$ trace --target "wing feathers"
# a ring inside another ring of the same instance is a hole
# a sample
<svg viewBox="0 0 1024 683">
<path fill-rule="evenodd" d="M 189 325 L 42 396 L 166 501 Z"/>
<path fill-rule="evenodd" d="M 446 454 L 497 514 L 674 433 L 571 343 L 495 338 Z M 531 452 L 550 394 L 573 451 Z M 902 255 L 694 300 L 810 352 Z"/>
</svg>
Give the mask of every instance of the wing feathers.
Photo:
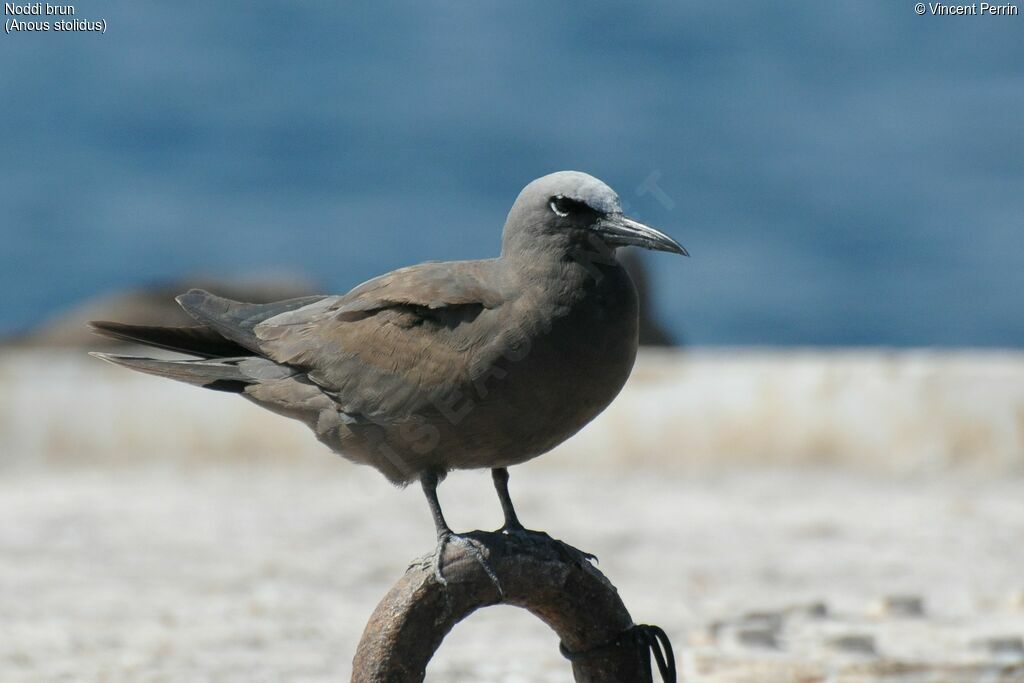
<svg viewBox="0 0 1024 683">
<path fill-rule="evenodd" d="M 199 289 L 193 289 L 175 299 L 181 307 L 200 322 L 212 328 L 221 335 L 254 353 L 260 353 L 258 340 L 252 329 L 262 321 L 281 313 L 300 308 L 323 298 L 322 296 L 304 297 L 266 304 L 254 304 L 239 302 L 214 295 Z"/>
</svg>

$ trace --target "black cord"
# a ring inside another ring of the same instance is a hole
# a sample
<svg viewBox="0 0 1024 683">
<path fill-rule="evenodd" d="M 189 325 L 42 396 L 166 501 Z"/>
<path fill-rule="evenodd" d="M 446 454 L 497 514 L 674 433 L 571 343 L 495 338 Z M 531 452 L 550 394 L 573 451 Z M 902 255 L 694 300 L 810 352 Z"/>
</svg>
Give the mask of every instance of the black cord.
<svg viewBox="0 0 1024 683">
<path fill-rule="evenodd" d="M 638 640 L 649 648 L 654 657 L 663 680 L 667 683 L 675 683 L 677 675 L 674 655 L 670 640 L 664 630 L 654 625 L 640 625 L 634 627 Z"/>
<path fill-rule="evenodd" d="M 606 654 L 610 650 L 620 647 L 627 639 L 646 649 L 653 655 L 662 679 L 667 683 L 676 683 L 677 675 L 673 650 L 668 636 L 660 627 L 652 625 L 634 625 L 609 642 L 586 651 L 580 652 L 571 652 L 561 642 L 559 646 L 560 652 L 567 659 L 572 662 Z"/>
</svg>

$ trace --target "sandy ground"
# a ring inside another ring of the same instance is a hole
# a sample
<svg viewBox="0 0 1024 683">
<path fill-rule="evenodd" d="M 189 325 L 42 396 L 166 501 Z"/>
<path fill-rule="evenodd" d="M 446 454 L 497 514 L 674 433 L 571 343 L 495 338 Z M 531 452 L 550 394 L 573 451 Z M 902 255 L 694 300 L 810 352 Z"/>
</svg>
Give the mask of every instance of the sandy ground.
<svg viewBox="0 0 1024 683">
<path fill-rule="evenodd" d="M 898 478 L 832 469 L 717 469 L 588 466 L 555 456 L 513 470 L 512 488 L 524 522 L 599 555 L 600 567 L 617 586 L 636 621 L 661 625 L 671 634 L 687 681 L 1024 681 L 1024 479 L 952 472 Z M 281 464 L 263 460 L 187 466 L 48 466 L 7 471 L 0 482 L 0 681 L 15 683 L 42 681 L 275 681 L 347 681 L 355 646 L 371 610 L 412 558 L 433 548 L 432 526 L 419 490 L 393 490 L 377 473 L 329 458 L 302 456 Z M 525 611 L 494 607 L 472 616 L 449 636 L 428 671 L 428 681 L 570 681 L 554 635 Z M 455 528 L 497 527 L 501 513 L 485 473 L 459 473 L 442 485 L 442 501 Z"/>
</svg>

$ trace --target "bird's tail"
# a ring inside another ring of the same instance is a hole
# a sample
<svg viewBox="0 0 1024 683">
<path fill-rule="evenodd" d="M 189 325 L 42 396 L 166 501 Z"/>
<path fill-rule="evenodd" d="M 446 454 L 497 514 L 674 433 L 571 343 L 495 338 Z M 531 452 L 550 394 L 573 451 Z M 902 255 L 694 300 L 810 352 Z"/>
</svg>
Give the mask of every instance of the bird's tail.
<svg viewBox="0 0 1024 683">
<path fill-rule="evenodd" d="M 242 393 L 249 386 L 265 380 L 280 379 L 294 375 L 296 371 L 288 367 L 279 365 L 267 359 L 256 357 L 247 357 L 187 360 L 165 360 L 92 352 L 91 355 L 105 361 L 148 374 L 172 379 L 209 389 L 234 393 Z"/>
<path fill-rule="evenodd" d="M 128 341 L 198 357 L 186 360 L 167 360 L 100 353 L 90 354 L 111 363 L 156 376 L 164 377 L 215 390 L 242 393 L 248 386 L 266 381 L 290 378 L 300 373 L 297 369 L 279 364 L 261 356 L 253 327 L 264 319 L 321 300 L 320 296 L 306 297 L 267 304 L 248 304 L 221 298 L 200 290 L 191 290 L 177 299 L 184 309 L 202 324 L 182 327 L 135 325 L 104 321 L 93 321 L 88 324 L 97 334 L 122 341 Z"/>
<path fill-rule="evenodd" d="M 242 356 L 251 355 L 251 351 L 226 338 L 211 328 L 202 325 L 179 327 L 169 327 L 142 325 L 135 325 L 105 321 L 91 321 L 87 324 L 93 332 L 99 335 L 121 341 L 139 343 L 154 347 L 205 358 Z"/>
</svg>

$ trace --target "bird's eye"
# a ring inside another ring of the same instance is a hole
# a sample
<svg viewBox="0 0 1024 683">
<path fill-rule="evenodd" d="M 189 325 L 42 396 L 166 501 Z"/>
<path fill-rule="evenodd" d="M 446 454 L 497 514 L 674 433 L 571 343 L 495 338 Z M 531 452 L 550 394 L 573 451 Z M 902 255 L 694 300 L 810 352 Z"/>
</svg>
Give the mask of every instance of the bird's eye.
<svg viewBox="0 0 1024 683">
<path fill-rule="evenodd" d="M 561 195 L 550 198 L 549 205 L 552 211 L 557 215 L 562 217 L 566 217 L 571 213 L 573 206 L 573 202 Z"/>
</svg>

